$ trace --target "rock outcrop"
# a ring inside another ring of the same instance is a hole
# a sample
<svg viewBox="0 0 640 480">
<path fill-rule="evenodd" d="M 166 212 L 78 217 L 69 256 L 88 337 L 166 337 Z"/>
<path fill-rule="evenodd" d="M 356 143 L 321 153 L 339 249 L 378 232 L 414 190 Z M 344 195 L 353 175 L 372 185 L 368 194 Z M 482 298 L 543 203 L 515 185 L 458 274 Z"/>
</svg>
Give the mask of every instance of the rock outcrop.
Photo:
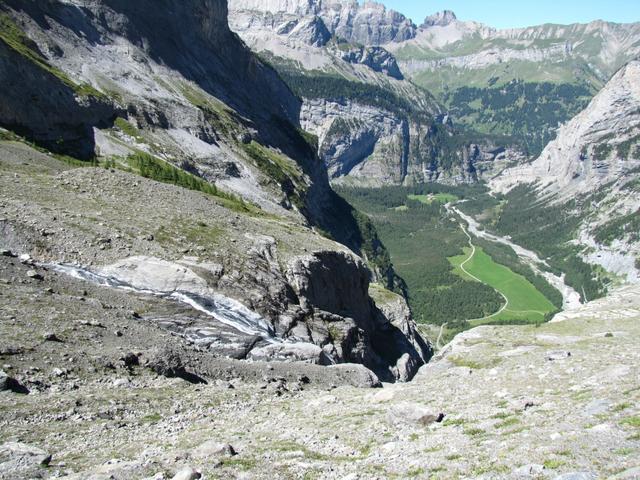
<svg viewBox="0 0 640 480">
<path fill-rule="evenodd" d="M 437 26 L 444 27 L 452 23 L 457 20 L 457 17 L 453 11 L 447 10 L 443 10 L 445 11 L 438 12 L 425 18 L 423 23 L 419 28 L 425 29 L 431 27 Z"/>
<path fill-rule="evenodd" d="M 375 72 L 383 73 L 389 77 L 402 81 L 404 77 L 398 66 L 396 59 L 386 50 L 380 47 L 367 47 L 360 45 L 352 45 L 348 44 L 344 45 L 338 44 L 334 52 L 337 56 L 348 63 L 365 65 Z"/>
<path fill-rule="evenodd" d="M 333 182 L 375 186 L 435 182 L 452 184 L 473 183 L 482 178 L 489 178 L 509 164 L 522 161 L 526 157 L 517 149 L 490 142 L 478 143 L 457 142 L 447 117 L 441 116 L 434 118 L 405 116 L 371 105 L 363 105 L 346 100 L 306 99 L 302 109 L 301 120 L 303 127 L 318 136 L 320 157 L 326 165 Z"/>
<path fill-rule="evenodd" d="M 56 70 L 48 64 L 35 45 L 25 38 L 19 38 L 13 43 L 8 42 L 4 35 L 0 34 L 0 83 L 3 93 L 0 105 L 0 124 L 54 151 L 68 153 L 83 159 L 94 157 L 95 145 L 93 127 L 107 128 L 112 126 L 118 109 L 104 97 L 89 89 L 72 81 L 61 72 Z M 4 22 L 2 28 L 7 28 L 6 32 L 11 31 L 4 25 L 10 20 L 1 18 Z"/>
</svg>

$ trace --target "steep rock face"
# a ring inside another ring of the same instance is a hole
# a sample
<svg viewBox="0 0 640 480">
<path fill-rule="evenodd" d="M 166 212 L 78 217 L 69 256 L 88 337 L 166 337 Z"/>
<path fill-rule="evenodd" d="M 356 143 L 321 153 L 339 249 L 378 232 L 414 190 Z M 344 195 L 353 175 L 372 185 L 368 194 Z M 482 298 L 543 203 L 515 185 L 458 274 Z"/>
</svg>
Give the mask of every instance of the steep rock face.
<svg viewBox="0 0 640 480">
<path fill-rule="evenodd" d="M 640 169 L 640 62 L 633 61 L 619 71 L 583 112 L 559 129 L 557 139 L 551 142 L 537 159 L 531 163 L 508 169 L 490 183 L 494 190 L 505 192 L 520 184 L 535 184 L 539 197 L 558 204 L 577 200 L 580 214 L 584 218 L 577 242 L 590 248 L 585 254 L 587 259 L 633 281 L 638 281 L 637 259 L 640 255 L 640 239 L 637 234 L 640 200 L 638 196 L 638 181 Z M 614 242 L 606 231 L 614 232 Z"/>
<path fill-rule="evenodd" d="M 307 99 L 303 105 L 301 120 L 303 127 L 319 137 L 319 154 L 327 166 L 330 177 L 335 181 L 366 185 L 407 184 L 437 181 L 441 183 L 474 183 L 480 178 L 489 178 L 512 162 L 522 161 L 524 157 L 517 149 L 510 149 L 488 142 L 483 144 L 453 143 L 449 146 L 442 146 L 451 134 L 445 117 L 434 119 L 422 119 L 406 117 L 373 106 L 356 104 L 346 101 L 333 101 L 322 99 Z"/>
<path fill-rule="evenodd" d="M 435 60 L 406 60 L 402 62 L 403 69 L 409 76 L 426 71 L 433 71 L 444 68 L 475 70 L 487 68 L 493 65 L 519 61 L 536 63 L 549 62 L 560 62 L 571 57 L 572 45 L 567 43 L 544 48 L 516 49 L 505 49 L 493 48 L 477 53 L 455 57 L 442 58 Z"/>
<path fill-rule="evenodd" d="M 356 1 L 348 1 L 346 2 L 329 4 L 329 8 L 325 15 L 325 21 L 334 34 L 349 41 L 369 45 L 379 45 L 391 42 L 399 42 L 415 37 L 416 26 L 408 19 L 398 12 L 387 9 L 384 5 L 374 2 L 366 2 L 361 5 Z"/>
<path fill-rule="evenodd" d="M 454 12 L 449 10 L 445 10 L 429 16 L 428 16 L 420 27 L 423 29 L 435 26 L 446 26 L 452 23 L 457 20 L 457 18 Z"/>
<path fill-rule="evenodd" d="M 278 28 L 277 33 L 280 35 L 288 34 L 290 38 L 304 42 L 311 46 L 318 47 L 326 45 L 331 38 L 331 34 L 322 20 L 318 17 L 314 16 L 300 22 L 288 22 Z"/>
<path fill-rule="evenodd" d="M 322 260 L 311 272 L 311 281 L 317 276 L 354 275 L 358 285 L 347 283 L 337 297 L 345 302 L 356 298 L 363 302 L 343 304 L 352 317 L 343 317 L 337 307 L 299 298 L 281 266 L 274 239 L 263 234 L 269 223 L 239 227 L 242 218 L 271 213 L 300 233 L 299 242 L 313 251 L 347 251 L 342 245 L 326 240 L 319 249 L 310 224 L 320 225 L 341 241 L 357 238 L 355 220 L 329 187 L 325 166 L 318 160 L 310 138 L 299 129 L 300 102 L 274 70 L 256 58 L 228 28 L 226 3 L 222 0 L 173 0 L 129 2 L 123 0 L 26 2 L 9 0 L 1 5 L 3 22 L 7 17 L 42 56 L 42 65 L 31 57 L 16 59 L 13 47 L 3 39 L 0 43 L 10 54 L 1 74 L 2 125 L 14 129 L 13 114 L 35 132 L 41 127 L 64 129 L 67 123 L 56 124 L 57 115 L 67 115 L 82 128 L 101 161 L 114 162 L 118 167 L 153 176 L 153 169 L 169 169 L 171 179 L 179 176 L 172 168 L 179 167 L 241 197 L 251 206 L 218 192 L 208 192 L 229 208 L 217 209 L 214 199 L 201 204 L 202 193 L 190 195 L 190 201 L 178 207 L 187 190 L 159 189 L 154 201 L 152 183 L 145 185 L 145 202 L 128 188 L 138 184 L 118 174 L 97 180 L 102 169 L 82 169 L 63 180 L 62 189 L 71 184 L 96 198 L 110 190 L 113 198 L 134 195 L 129 202 L 141 211 L 148 202 L 159 209 L 169 196 L 176 210 L 164 212 L 161 218 L 171 219 L 177 211 L 181 216 L 162 227 L 181 232 L 158 237 L 169 242 L 165 246 L 131 252 L 131 246 L 110 252 L 109 240 L 101 239 L 101 250 L 109 253 L 90 260 L 103 266 L 87 269 L 94 273 L 111 265 L 172 264 L 187 251 L 176 246 L 194 241 L 203 253 L 219 235 L 230 239 L 238 228 L 242 235 L 232 240 L 243 248 L 226 247 L 210 261 L 184 257 L 176 268 L 190 270 L 205 282 L 205 292 L 218 291 L 263 317 L 280 338 L 299 338 L 328 348 L 335 362 L 359 361 L 394 377 L 395 362 L 380 356 L 368 338 L 378 331 L 379 313 L 368 307 L 365 278 L 371 274 L 352 254 L 319 256 Z M 33 243 L 34 231 L 17 221 L 3 227 L 27 252 L 55 263 L 79 253 L 58 237 L 46 245 Z M 191 325 L 178 319 L 158 319 L 165 328 L 207 345 L 217 345 L 199 319 Z M 4 98 L 16 88 L 27 97 L 43 94 L 49 84 L 55 95 L 21 115 L 14 101 Z M 308 332 L 315 321 L 325 322 L 326 316 L 344 327 L 345 336 L 314 339 Z M 160 221 L 141 227 L 155 211 L 136 217 L 135 228 L 154 232 Z M 245 356 L 252 347 L 251 336 L 241 335 L 241 352 L 233 355 Z M 16 87 L 23 64 L 35 71 L 22 86 Z M 220 338 L 237 338 L 238 333 L 221 327 Z M 425 357 L 407 349 L 418 364 Z M 195 235 L 188 224 L 198 216 Z M 86 266 L 88 261 L 84 256 L 75 262 Z M 139 261 L 139 257 L 153 257 L 153 261 Z M 110 225 L 115 230 L 119 222 L 115 218 Z M 84 204 L 74 197 L 66 202 Z M 203 291 L 190 292 L 200 299 Z M 304 355 L 317 350 L 302 348 Z M 63 78 L 62 85 L 50 77 Z M 144 234 L 150 243 L 156 237 Z"/>
<path fill-rule="evenodd" d="M 558 130 L 558 138 L 548 145 L 538 159 L 527 165 L 520 166 L 507 170 L 491 183 L 497 188 L 505 189 L 518 183 L 529 182 L 538 182 L 542 193 L 558 193 L 562 199 L 589 192 L 623 176 L 638 165 L 639 160 L 634 148 L 640 128 L 640 62 L 632 62 L 616 74 L 600 93 L 596 96 L 584 111 Z M 615 147 L 626 141 L 631 141 L 630 148 L 620 152 Z"/>
<path fill-rule="evenodd" d="M 107 28 L 124 36 L 143 46 L 151 58 L 160 60 L 235 109 L 241 114 L 253 119 L 268 120 L 275 116 L 280 117 L 295 123 L 299 106 L 295 99 L 277 77 L 274 72 L 260 63 L 229 30 L 227 19 L 228 14 L 226 2 L 221 0 L 204 0 L 184 2 L 173 0 L 165 0 L 159 5 L 155 2 L 116 0 L 107 0 L 102 3 L 116 14 L 112 16 L 103 10 L 95 13 L 107 19 Z M 262 99 L 260 108 L 256 108 L 255 101 L 256 95 Z"/>
<path fill-rule="evenodd" d="M 350 45 L 344 48 L 339 47 L 336 52 L 341 59 L 349 63 L 366 65 L 374 71 L 384 73 L 388 76 L 398 80 L 404 80 L 403 75 L 398 66 L 396 59 L 389 52 L 382 48 L 378 47 L 365 47 L 360 45 L 356 46 Z"/>
<path fill-rule="evenodd" d="M 77 93 L 82 87 L 74 83 L 60 72 L 53 70 L 46 62 L 35 45 L 30 43 L 25 39 L 19 39 L 14 43 L 8 43 L 5 36 L 0 35 L 0 87 L 3 91 L 2 100 L 0 104 L 0 125 L 7 127 L 41 144 L 54 151 L 63 151 L 82 158 L 89 158 L 94 155 L 95 143 L 93 137 L 93 126 L 107 127 L 112 125 L 116 115 L 117 108 L 104 98 L 98 97 L 90 93 Z"/>
<path fill-rule="evenodd" d="M 298 124 L 299 101 L 271 69 L 256 59 L 228 28 L 226 2 L 203 0 L 184 2 L 165 1 L 162 5 L 113 1 L 95 2 L 4 1 L 3 14 L 43 56 L 43 60 L 30 68 L 42 67 L 57 74 L 82 93 L 74 100 L 87 108 L 75 107 L 73 118 L 88 135 L 84 144 L 95 145 L 99 154 L 126 156 L 142 150 L 179 166 L 188 158 L 192 172 L 219 183 L 268 209 L 286 213 L 283 205 L 289 209 L 291 192 L 263 179 L 264 172 L 243 155 L 242 146 L 236 139 L 241 137 L 281 151 L 300 162 L 292 168 L 300 170 L 298 191 L 321 197 L 326 188 L 325 175 L 313 160 L 313 154 L 291 130 Z M 68 88 L 65 96 L 49 96 L 40 111 L 26 117 L 30 123 L 25 129 L 37 130 L 39 119 L 69 111 Z M 23 83 L 23 93 L 45 91 L 56 84 L 48 73 L 37 82 Z M 4 74 L 3 92 L 9 93 L 21 83 L 11 67 Z M 113 124 L 114 111 L 124 121 L 125 131 L 104 130 Z M 91 108 L 90 102 L 111 105 L 106 115 L 99 115 L 105 109 Z M 307 201 L 308 207 L 322 204 L 322 198 Z M 94 136 L 91 126 L 102 127 Z M 12 128 L 12 118 L 2 125 Z M 105 126 L 104 116 L 112 122 Z M 256 96 L 262 99 L 258 104 L 254 100 Z M 49 129 L 56 123 L 48 122 Z"/>
<path fill-rule="evenodd" d="M 359 38 L 357 43 L 349 42 L 351 36 L 340 33 L 340 28 L 347 28 L 344 19 L 356 17 L 366 11 L 369 19 L 396 18 L 380 5 L 369 3 L 355 7 L 349 2 L 331 4 L 308 2 L 263 2 L 235 0 L 230 2 L 230 24 L 248 44 L 272 63 L 303 100 L 301 117 L 302 127 L 319 137 L 318 154 L 325 164 L 333 181 L 365 185 L 408 184 L 436 181 L 448 183 L 475 182 L 485 174 L 489 177 L 510 161 L 518 161 L 525 156 L 513 148 L 509 149 L 481 140 L 475 143 L 458 139 L 456 130 L 435 100 L 428 94 L 407 81 L 393 54 L 375 44 L 384 41 L 379 38 Z M 326 43 L 316 41 L 316 36 L 303 26 L 321 20 L 334 36 Z M 456 19 L 446 13 L 433 22 L 445 23 Z M 302 37 L 294 34 L 297 29 L 308 34 Z M 345 13 L 347 8 L 356 8 L 356 13 Z M 353 20 L 350 29 L 358 23 Z"/>
<path fill-rule="evenodd" d="M 320 17 L 332 34 L 349 42 L 367 45 L 379 45 L 391 42 L 398 42 L 410 39 L 415 36 L 416 26 L 408 19 L 399 13 L 385 8 L 382 4 L 374 2 L 366 2 L 362 4 L 355 0 L 324 1 L 317 0 L 229 0 L 229 6 L 232 11 L 245 14 L 249 11 L 254 20 L 250 23 L 255 27 L 257 23 L 272 24 L 275 17 L 281 22 L 286 18 L 296 18 L 312 15 Z"/>
<path fill-rule="evenodd" d="M 399 305 L 394 306 L 403 313 L 391 314 L 392 308 L 381 312 L 369 296 L 369 274 L 360 260 L 342 253 L 330 252 L 318 252 L 311 256 L 297 259 L 289 266 L 286 275 L 299 298 L 303 299 L 301 307 L 315 312 L 314 321 L 308 324 L 311 338 L 324 349 L 329 356 L 366 365 L 384 379 L 395 378 L 405 381 L 413 377 L 419 367 L 432 356 L 429 346 L 418 335 L 403 298 L 397 296 Z"/>
</svg>

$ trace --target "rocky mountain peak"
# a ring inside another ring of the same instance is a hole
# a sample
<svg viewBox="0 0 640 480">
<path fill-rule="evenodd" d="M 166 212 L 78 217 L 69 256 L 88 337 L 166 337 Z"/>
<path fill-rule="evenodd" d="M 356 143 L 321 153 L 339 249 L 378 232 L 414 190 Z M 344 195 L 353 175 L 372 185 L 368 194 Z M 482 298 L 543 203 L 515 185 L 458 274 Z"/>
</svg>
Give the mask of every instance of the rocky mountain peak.
<svg viewBox="0 0 640 480">
<path fill-rule="evenodd" d="M 327 2 L 320 0 L 229 0 L 229 7 L 232 23 L 238 24 L 237 19 L 241 12 L 245 17 L 249 12 L 253 13 L 251 20 L 247 25 L 253 27 L 257 25 L 270 25 L 274 19 L 290 21 L 295 18 L 299 19 L 306 16 L 315 15 L 322 19 L 331 33 L 336 36 L 347 41 L 367 45 L 380 45 L 392 42 L 400 42 L 414 38 L 416 34 L 417 28 L 415 24 L 400 13 L 386 8 L 383 4 L 376 2 L 366 2 L 361 4 L 356 1 L 346 0 Z"/>
<path fill-rule="evenodd" d="M 421 26 L 421 28 L 427 28 L 435 26 L 446 26 L 456 21 L 457 17 L 453 11 L 449 10 L 443 10 L 427 17 L 426 17 L 424 22 Z"/>
</svg>

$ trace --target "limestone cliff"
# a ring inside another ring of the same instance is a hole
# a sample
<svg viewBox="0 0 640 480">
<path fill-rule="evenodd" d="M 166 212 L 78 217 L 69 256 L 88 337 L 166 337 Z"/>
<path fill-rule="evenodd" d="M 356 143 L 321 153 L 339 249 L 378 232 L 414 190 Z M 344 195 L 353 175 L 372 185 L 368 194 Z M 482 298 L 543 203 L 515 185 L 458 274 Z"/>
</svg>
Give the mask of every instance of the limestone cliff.
<svg viewBox="0 0 640 480">
<path fill-rule="evenodd" d="M 265 24 L 282 23 L 286 20 L 296 20 L 302 17 L 312 15 L 320 18 L 332 34 L 349 42 L 367 45 L 378 45 L 390 42 L 399 42 L 413 38 L 416 33 L 416 27 L 414 23 L 403 15 L 376 2 L 366 2 L 362 5 L 356 0 L 325 1 L 321 0 L 229 0 L 229 6 L 231 10 L 253 19 L 251 23 L 254 27 L 259 23 Z"/>
<path fill-rule="evenodd" d="M 414 35 L 416 27 L 412 24 L 403 31 L 403 17 L 373 2 L 359 5 L 355 2 L 330 3 L 316 2 L 281 2 L 232 0 L 230 4 L 230 25 L 249 46 L 270 62 L 303 100 L 302 126 L 319 138 L 318 152 L 328 169 L 332 181 L 363 185 L 407 184 L 437 181 L 443 183 L 460 183 L 475 182 L 489 172 L 497 171 L 507 163 L 521 160 L 523 156 L 517 149 L 495 144 L 479 135 L 472 140 L 463 137 L 433 97 L 407 80 L 396 59 L 381 43 L 393 43 Z M 468 153 L 478 149 L 478 154 Z"/>
</svg>

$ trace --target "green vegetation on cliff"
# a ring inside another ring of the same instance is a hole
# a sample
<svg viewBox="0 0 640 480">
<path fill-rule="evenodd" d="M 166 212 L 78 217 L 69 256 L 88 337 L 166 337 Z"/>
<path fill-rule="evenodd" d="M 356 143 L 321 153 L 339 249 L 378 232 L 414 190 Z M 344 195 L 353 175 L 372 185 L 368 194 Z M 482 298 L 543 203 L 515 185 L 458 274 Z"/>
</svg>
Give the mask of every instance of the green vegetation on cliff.
<svg viewBox="0 0 640 480">
<path fill-rule="evenodd" d="M 70 79 L 66 74 L 59 69 L 51 65 L 43 56 L 34 42 L 28 38 L 20 28 L 9 15 L 0 11 L 0 41 L 48 73 L 54 76 L 64 84 L 75 92 L 78 96 L 91 96 L 97 98 L 104 98 L 104 95 L 88 84 L 79 84 Z"/>
<path fill-rule="evenodd" d="M 469 187 L 463 192 L 456 188 L 437 185 L 431 185 L 410 189 L 402 187 L 389 187 L 373 189 L 338 188 L 339 193 L 370 217 L 378 232 L 381 239 L 388 249 L 396 271 L 406 281 L 409 303 L 417 321 L 440 324 L 447 323 L 453 327 L 466 328 L 466 319 L 489 315 L 500 308 L 502 299 L 492 288 L 479 283 L 465 280 L 454 274 L 446 257 L 461 254 L 467 240 L 457 223 L 449 218 L 443 205 L 439 202 L 426 203 L 409 199 L 407 195 L 455 195 L 463 197 L 476 187 Z"/>
<path fill-rule="evenodd" d="M 444 93 L 443 100 L 458 121 L 483 133 L 510 135 L 522 142 L 532 156 L 536 155 L 554 138 L 558 125 L 572 118 L 585 108 L 594 93 L 593 89 L 585 84 L 562 83 L 558 84 L 548 82 L 536 83 L 515 80 L 498 87 L 463 87 Z"/>
<path fill-rule="evenodd" d="M 347 99 L 352 102 L 380 108 L 400 116 L 427 119 L 431 117 L 420 105 L 384 86 L 352 80 L 339 75 L 316 70 L 307 71 L 295 62 L 272 54 L 263 53 L 260 58 L 274 68 L 295 94 L 301 98 L 315 99 L 319 98 L 331 100 Z M 421 100 L 423 105 L 434 103 L 433 98 L 425 91 Z"/>
</svg>

